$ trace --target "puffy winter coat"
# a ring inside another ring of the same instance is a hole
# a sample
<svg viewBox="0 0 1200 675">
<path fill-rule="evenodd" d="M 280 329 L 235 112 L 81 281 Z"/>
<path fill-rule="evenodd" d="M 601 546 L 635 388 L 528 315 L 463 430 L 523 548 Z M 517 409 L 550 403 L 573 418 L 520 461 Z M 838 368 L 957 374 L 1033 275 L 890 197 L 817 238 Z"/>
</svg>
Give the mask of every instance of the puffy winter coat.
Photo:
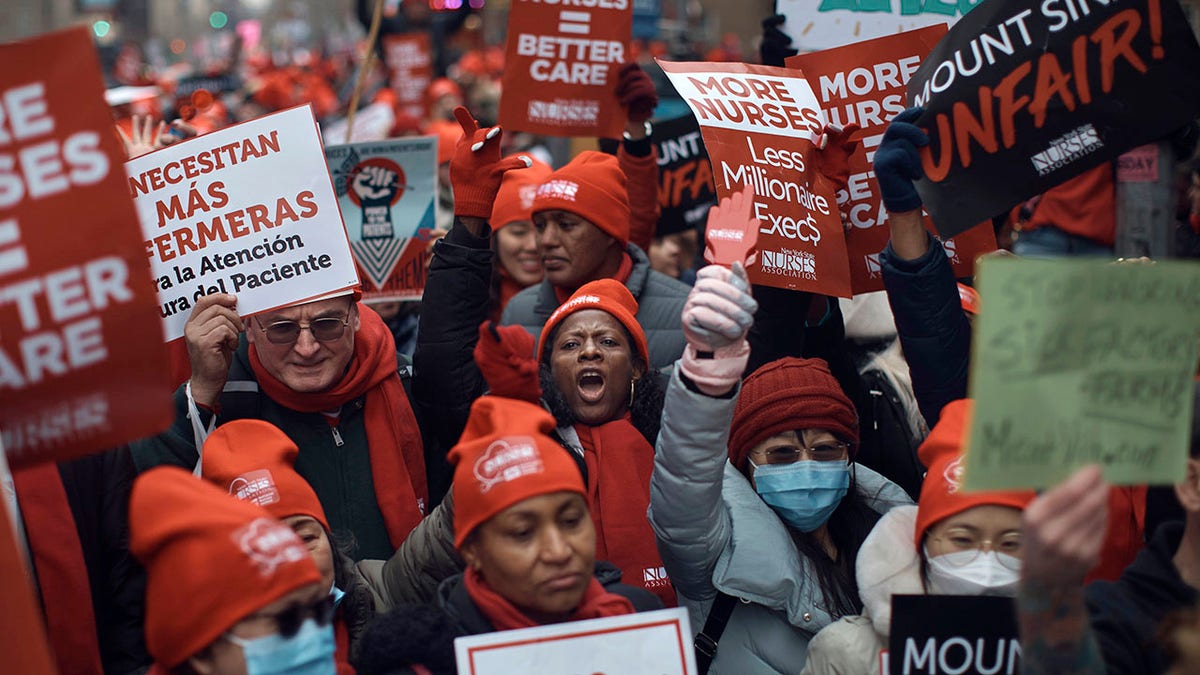
<svg viewBox="0 0 1200 675">
<path fill-rule="evenodd" d="M 632 259 L 633 265 L 629 279 L 624 283 L 639 304 L 639 310 L 636 317 L 647 337 L 652 368 L 665 368 L 681 357 L 686 343 L 680 320 L 683 307 L 690 289 L 688 285 L 651 269 L 647 255 L 634 244 L 628 244 L 626 250 Z M 560 304 L 549 281 L 544 279 L 540 284 L 524 289 L 510 300 L 502 315 L 501 323 L 506 325 L 515 324 L 521 325 L 537 338 L 545 323 Z"/>
<path fill-rule="evenodd" d="M 680 604 L 688 608 L 694 633 L 701 631 L 718 591 L 739 599 L 719 642 L 710 673 L 796 673 L 803 667 L 811 637 L 833 621 L 812 564 L 799 554 L 784 523 L 760 498 L 747 479 L 727 461 L 727 444 L 736 398 L 713 398 L 688 389 L 676 368 L 667 393 L 652 480 L 649 516 L 668 575 L 675 584 Z M 857 487 L 871 507 L 881 514 L 896 505 L 912 503 L 902 490 L 866 467 L 856 466 Z"/>
</svg>

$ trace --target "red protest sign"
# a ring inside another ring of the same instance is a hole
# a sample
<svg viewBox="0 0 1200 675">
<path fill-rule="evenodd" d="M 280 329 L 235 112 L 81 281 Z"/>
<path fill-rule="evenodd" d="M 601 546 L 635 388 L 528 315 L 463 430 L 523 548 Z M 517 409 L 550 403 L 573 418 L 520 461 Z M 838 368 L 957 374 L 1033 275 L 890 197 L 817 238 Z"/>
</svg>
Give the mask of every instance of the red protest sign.
<svg viewBox="0 0 1200 675">
<path fill-rule="evenodd" d="M 788 57 L 787 67 L 800 69 L 810 80 L 830 123 L 842 126 L 856 124 L 860 126 L 862 143 L 849 159 L 850 176 L 846 187 L 838 192 L 838 206 L 850 225 L 846 237 L 853 292 L 859 294 L 883 289 L 879 255 L 889 241 L 890 229 L 872 167 L 874 155 L 889 122 L 905 108 L 905 86 L 922 61 L 947 31 L 946 25 L 937 25 L 827 50 Z M 957 277 L 970 276 L 973 272 L 975 257 L 997 248 L 991 223 L 985 223 L 944 242 Z M 936 232 L 927 214 L 922 222 L 929 232 Z"/>
<path fill-rule="evenodd" d="M 432 50 L 428 33 L 412 33 L 408 34 L 385 36 L 383 40 L 384 59 L 390 73 L 390 87 L 396 94 L 402 112 L 417 118 L 424 118 L 427 111 L 425 96 L 433 75 Z"/>
<path fill-rule="evenodd" d="M 0 423 L 5 450 L 14 466 L 72 457 L 155 433 L 166 427 L 172 418 L 167 360 L 145 249 L 123 169 L 124 156 L 106 103 L 99 65 L 87 29 L 78 28 L 0 47 L 0 62 L 26 64 L 0 72 Z"/>
<path fill-rule="evenodd" d="M 550 3 L 542 4 L 541 0 L 517 0 L 510 5 L 506 53 L 499 116 L 500 124 L 511 129 L 556 136 L 595 136 L 619 138 L 625 123 L 624 114 L 615 97 L 616 74 L 621 64 L 633 59 L 629 54 L 632 26 L 632 3 L 628 0 L 598 0 L 585 6 Z"/>
<path fill-rule="evenodd" d="M 816 170 L 815 141 L 821 136 L 825 121 L 810 85 L 797 70 L 733 63 L 676 63 L 658 62 L 698 119 L 711 162 L 718 195 L 725 199 L 749 184 L 756 193 L 752 215 L 760 221 L 757 262 L 747 269 L 752 283 L 850 298 L 851 289 L 845 239 L 832 182 Z"/>
</svg>

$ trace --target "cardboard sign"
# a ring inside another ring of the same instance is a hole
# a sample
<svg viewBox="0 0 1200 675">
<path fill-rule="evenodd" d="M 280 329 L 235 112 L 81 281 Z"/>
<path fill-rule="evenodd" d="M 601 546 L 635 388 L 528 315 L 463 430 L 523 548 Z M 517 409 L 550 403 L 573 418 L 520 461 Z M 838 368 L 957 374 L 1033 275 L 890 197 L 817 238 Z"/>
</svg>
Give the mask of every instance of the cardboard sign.
<svg viewBox="0 0 1200 675">
<path fill-rule="evenodd" d="M 754 216 L 759 219 L 758 260 L 747 270 L 752 283 L 846 297 L 852 295 L 845 238 L 832 183 L 816 170 L 815 143 L 826 125 L 820 106 L 809 84 L 797 70 L 733 63 L 675 63 L 658 61 L 676 89 L 697 117 L 711 160 L 718 196 L 725 199 L 749 184 L 756 193 Z"/>
<path fill-rule="evenodd" d="M 704 223 L 708 211 L 717 201 L 711 166 L 698 123 L 692 115 L 654 123 L 650 139 L 656 148 L 659 168 L 659 202 L 661 214 L 657 229 L 659 233 L 677 232 L 696 228 Z"/>
<path fill-rule="evenodd" d="M 358 279 L 310 105 L 293 108 L 170 146 L 126 163 L 129 193 L 133 196 L 157 288 L 165 340 L 180 338 L 192 308 L 198 298 L 214 291 L 238 296 L 238 311 L 245 316 L 355 288 Z"/>
<path fill-rule="evenodd" d="M 420 299 L 426 278 L 428 235 L 436 225 L 436 172 L 437 137 L 409 137 L 369 143 L 327 147 L 325 152 L 363 287 L 364 301 L 411 300 Z"/>
<path fill-rule="evenodd" d="M 965 487 L 970 490 L 1050 487 L 1086 464 L 1100 464 L 1108 482 L 1115 485 L 1172 484 L 1183 479 L 1188 454 L 1200 318 L 1200 266 L 1190 262 L 1129 263 L 1115 264 L 1097 261 L 1016 259 L 983 259 L 978 275 L 982 311 L 976 320 L 970 372 L 971 395 L 976 401 L 966 457 Z"/>
<path fill-rule="evenodd" d="M 948 238 L 1130 149 L 1168 135 L 1200 114 L 1200 47 L 1177 0 L 1139 0 L 1089 4 L 1081 10 L 1074 2 L 1050 0 L 1032 6 L 1025 0 L 990 0 L 956 24 L 908 82 L 909 102 L 927 107 L 918 124 L 928 131 L 932 143 L 922 150 L 925 177 L 916 186 L 940 233 Z"/>
<path fill-rule="evenodd" d="M 0 47 L 0 62 L 24 65 L 0 71 L 0 431 L 11 464 L 16 467 L 40 461 L 67 459 L 162 431 L 173 419 L 167 376 L 167 357 L 154 311 L 155 301 L 135 214 L 121 166 L 125 158 L 106 103 L 99 64 L 88 30 L 78 28 Z"/>
<path fill-rule="evenodd" d="M 944 26 L 953 24 L 982 0 L 776 0 L 776 12 L 788 18 L 780 30 L 794 39 L 793 45 L 803 51 L 828 49 L 929 26 Z"/>
<path fill-rule="evenodd" d="M 384 59 L 390 74 L 390 88 L 396 92 L 401 112 L 420 119 L 424 118 L 427 112 L 425 93 L 433 77 L 433 60 L 429 34 L 425 32 L 396 35 L 388 35 L 383 38 Z"/>
<path fill-rule="evenodd" d="M 625 116 L 615 96 L 616 73 L 629 60 L 633 12 L 631 0 L 602 0 L 581 4 L 543 3 L 539 0 L 514 0 L 509 9 L 508 34 L 499 115 L 500 124 L 510 129 L 555 136 L 596 136 L 619 139 L 625 124 Z"/>
<path fill-rule="evenodd" d="M 1157 144 L 1148 144 L 1133 149 L 1121 155 L 1117 161 L 1117 182 L 1129 182 L 1152 183 L 1157 181 L 1159 176 L 1158 159 L 1159 153 Z"/>
<path fill-rule="evenodd" d="M 824 51 L 798 55 L 787 59 L 788 67 L 801 69 L 811 81 L 830 123 L 842 126 L 857 124 L 862 128 L 862 143 L 850 158 L 851 173 L 847 187 L 838 192 L 839 209 L 846 217 L 851 226 L 846 235 L 854 294 L 884 290 L 879 254 L 885 248 L 890 235 L 887 216 L 873 171 L 874 154 L 890 121 L 904 109 L 905 84 L 932 48 L 947 32 L 943 24 Z M 957 277 L 972 276 L 976 257 L 997 248 L 990 221 L 943 242 Z M 926 215 L 922 221 L 927 230 L 934 232 L 932 221 Z"/>
<path fill-rule="evenodd" d="M 893 595 L 886 673 L 893 675 L 933 675 L 949 673 L 972 674 L 1021 674 L 1021 649 L 1016 618 L 1015 601 L 1011 598 L 974 596 L 914 595 Z"/>
<path fill-rule="evenodd" d="M 550 625 L 457 638 L 454 642 L 459 675 L 508 675 L 512 673 L 537 673 L 541 675 L 576 675 L 580 673 L 617 673 L 632 675 L 693 675 L 697 673 L 687 609 L 676 608 L 614 617 Z"/>
</svg>

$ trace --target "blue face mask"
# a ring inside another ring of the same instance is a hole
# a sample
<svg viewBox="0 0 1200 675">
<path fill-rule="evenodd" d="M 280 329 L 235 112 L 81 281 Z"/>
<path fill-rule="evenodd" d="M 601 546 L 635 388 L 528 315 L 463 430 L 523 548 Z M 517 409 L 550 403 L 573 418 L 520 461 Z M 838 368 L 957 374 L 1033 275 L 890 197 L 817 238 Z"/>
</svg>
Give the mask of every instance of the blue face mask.
<svg viewBox="0 0 1200 675">
<path fill-rule="evenodd" d="M 334 608 L 338 607 L 345 596 L 345 592 L 335 586 L 331 587 L 330 596 L 333 602 Z"/>
<path fill-rule="evenodd" d="M 309 675 L 334 675 L 336 671 L 335 658 L 335 639 L 332 625 L 320 626 L 314 618 L 308 618 L 301 625 L 297 633 L 289 639 L 277 634 L 247 640 L 227 633 L 225 638 L 242 649 L 248 675 L 280 675 L 284 674 Z"/>
<path fill-rule="evenodd" d="M 836 509 L 847 492 L 850 483 L 849 468 L 845 461 L 822 461 L 804 460 L 792 463 L 758 466 L 751 463 L 756 491 L 764 501 L 790 526 L 802 532 L 812 532 L 825 523 Z"/>
</svg>

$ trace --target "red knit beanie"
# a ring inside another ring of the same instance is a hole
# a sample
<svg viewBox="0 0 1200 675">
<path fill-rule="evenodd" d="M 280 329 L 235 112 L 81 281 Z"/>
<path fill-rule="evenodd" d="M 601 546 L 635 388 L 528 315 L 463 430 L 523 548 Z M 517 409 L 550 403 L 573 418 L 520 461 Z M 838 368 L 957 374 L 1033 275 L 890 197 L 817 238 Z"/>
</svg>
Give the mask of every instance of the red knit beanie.
<svg viewBox="0 0 1200 675">
<path fill-rule="evenodd" d="M 853 405 L 831 373 L 825 361 L 818 359 L 802 359 L 789 357 L 765 364 L 745 379 L 735 408 L 729 441 L 729 456 L 735 468 L 742 470 L 753 447 L 766 439 L 783 432 L 810 429 L 823 429 L 856 446 L 858 441 L 857 415 Z"/>
<path fill-rule="evenodd" d="M 494 232 L 515 221 L 531 221 L 533 200 L 539 186 L 548 178 L 552 171 L 550 166 L 527 155 L 521 155 L 529 158 L 533 162 L 530 168 L 506 172 L 494 202 L 490 224 Z"/>
<path fill-rule="evenodd" d="M 455 545 L 459 549 L 474 529 L 502 511 L 529 498 L 559 492 L 574 492 L 587 496 L 580 471 L 565 449 L 550 436 L 556 426 L 554 418 L 540 406 L 522 401 L 489 395 L 478 398 L 472 405 L 470 415 L 460 440 L 449 453 L 448 459 L 455 467 L 453 483 Z"/>
<path fill-rule="evenodd" d="M 1036 495 L 1033 491 L 998 491 L 967 493 L 960 492 L 963 469 L 962 452 L 966 436 L 969 432 L 973 400 L 962 399 L 946 404 L 937 423 L 918 450 L 919 458 L 927 468 L 918 504 L 915 537 L 915 545 L 919 548 L 928 529 L 939 521 L 977 506 L 984 505 L 1010 506 L 1023 511 Z"/>
<path fill-rule="evenodd" d="M 538 189 L 534 199 L 532 211 L 562 210 L 575 214 L 591 223 L 624 246 L 628 242 L 630 230 L 630 208 L 626 185 L 626 177 L 620 167 L 616 157 L 596 151 L 583 151 L 565 166 L 551 174 Z"/>
<path fill-rule="evenodd" d="M 625 327 L 632 337 L 636 350 L 645 363 L 649 364 L 648 345 L 644 332 L 636 317 L 639 307 L 637 302 L 627 288 L 621 283 L 612 279 L 603 279 L 587 283 L 581 287 L 564 303 L 557 308 L 546 322 L 540 335 L 536 352 L 539 360 L 544 357 L 547 341 L 556 328 L 570 315 L 582 310 L 595 309 L 607 312 Z"/>
<path fill-rule="evenodd" d="M 247 616 L 306 585 L 320 583 L 321 578 L 306 546 L 291 529 L 256 505 L 231 498 L 225 492 L 177 467 L 158 467 L 145 472 L 134 482 L 129 505 L 130 549 L 147 571 L 144 630 L 148 650 L 158 664 L 172 669 L 200 651 Z"/>
<path fill-rule="evenodd" d="M 329 532 L 329 527 L 322 506 L 310 484 L 294 470 L 298 448 L 284 432 L 267 422 L 253 419 L 240 419 L 219 426 L 204 443 L 202 457 L 202 477 L 237 498 L 263 507 L 273 516 L 280 519 L 298 515 L 308 516 L 316 520 Z"/>
<path fill-rule="evenodd" d="M 458 141 L 464 135 L 461 126 L 456 122 L 441 120 L 433 120 L 426 126 L 426 134 L 437 136 L 437 163 L 441 165 L 451 161 Z"/>
</svg>

